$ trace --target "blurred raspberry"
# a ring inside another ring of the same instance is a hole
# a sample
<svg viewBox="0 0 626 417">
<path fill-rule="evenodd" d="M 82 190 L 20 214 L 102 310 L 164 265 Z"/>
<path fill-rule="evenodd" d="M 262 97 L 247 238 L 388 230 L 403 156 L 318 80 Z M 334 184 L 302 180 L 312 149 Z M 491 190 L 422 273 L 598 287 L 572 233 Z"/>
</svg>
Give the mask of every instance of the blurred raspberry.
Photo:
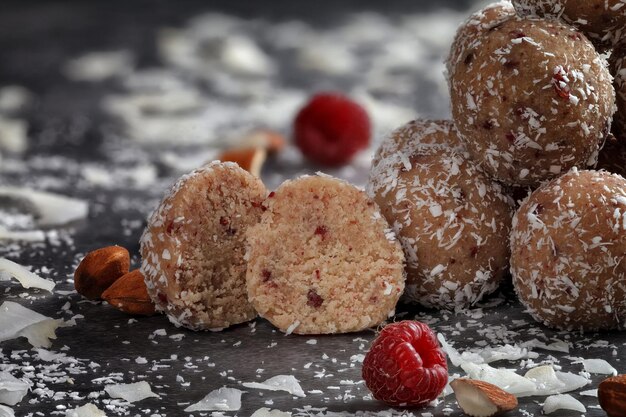
<svg viewBox="0 0 626 417">
<path fill-rule="evenodd" d="M 391 406 L 414 407 L 422 407 L 437 398 L 447 384 L 448 376 L 446 357 L 431 329 L 425 324 L 415 321 L 404 321 L 387 325 L 373 343 L 363 362 L 362 374 L 366 384 L 376 399 L 384 402 Z"/>
<path fill-rule="evenodd" d="M 308 159 L 320 165 L 331 167 L 335 167 L 347 164 L 358 151 L 368 147 L 371 134 L 370 120 L 365 110 L 358 104 L 343 95 L 336 93 L 321 93 L 316 95 L 301 109 L 296 118 L 294 126 L 295 143 Z"/>
</svg>

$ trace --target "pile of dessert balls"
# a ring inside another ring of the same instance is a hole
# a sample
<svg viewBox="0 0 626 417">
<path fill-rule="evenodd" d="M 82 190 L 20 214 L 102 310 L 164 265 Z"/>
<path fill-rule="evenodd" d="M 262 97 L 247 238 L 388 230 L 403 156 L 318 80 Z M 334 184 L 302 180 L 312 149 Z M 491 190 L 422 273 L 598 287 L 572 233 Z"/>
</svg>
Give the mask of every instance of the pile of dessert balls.
<svg viewBox="0 0 626 417">
<path fill-rule="evenodd" d="M 626 317 L 626 179 L 611 172 L 626 173 L 623 145 L 611 135 L 611 123 L 615 114 L 615 136 L 620 139 L 626 131 L 625 48 L 618 43 L 626 25 L 626 4 L 616 0 L 517 0 L 492 4 L 471 16 L 458 30 L 447 62 L 453 121 L 413 121 L 390 135 L 376 154 L 368 188 L 396 231 L 408 258 L 407 295 L 423 305 L 441 308 L 469 306 L 497 288 L 509 268 L 518 297 L 535 319 L 554 328 L 587 331 L 624 328 Z M 612 50 L 610 69 L 603 54 Z"/>
<path fill-rule="evenodd" d="M 322 174 L 288 181 L 269 194 L 261 181 L 232 163 L 214 162 L 180 179 L 151 217 L 141 243 L 142 269 L 151 298 L 173 323 L 197 330 L 223 328 L 253 319 L 258 313 L 286 333 L 314 334 L 356 331 L 378 325 L 392 315 L 399 297 L 437 309 L 467 309 L 497 289 L 510 270 L 518 297 L 533 317 L 551 327 L 581 332 L 625 328 L 626 312 L 626 179 L 610 172 L 626 172 L 620 138 L 626 131 L 625 47 L 618 46 L 626 21 L 626 5 L 620 0 L 519 0 L 493 4 L 471 16 L 458 30 L 447 64 L 453 116 L 451 121 L 415 120 L 389 134 L 375 155 L 366 191 Z M 611 71 L 605 56 L 612 48 Z M 614 114 L 617 124 L 611 134 Z"/>
</svg>

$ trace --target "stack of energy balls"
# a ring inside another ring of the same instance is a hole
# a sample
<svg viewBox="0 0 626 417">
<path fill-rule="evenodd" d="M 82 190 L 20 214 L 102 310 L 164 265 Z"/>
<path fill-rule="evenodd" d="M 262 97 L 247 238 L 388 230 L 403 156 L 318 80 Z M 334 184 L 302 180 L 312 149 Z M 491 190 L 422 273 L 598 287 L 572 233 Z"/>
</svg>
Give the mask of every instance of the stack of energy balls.
<svg viewBox="0 0 626 417">
<path fill-rule="evenodd" d="M 447 62 L 453 121 L 414 121 L 396 130 L 384 140 L 374 159 L 368 189 L 401 241 L 407 260 L 406 297 L 425 306 L 450 309 L 467 307 L 496 290 L 510 268 L 518 297 L 535 319 L 549 326 L 566 330 L 590 331 L 626 328 L 626 180 L 618 174 L 626 172 L 623 145 L 626 121 L 626 7 L 621 0 L 518 0 L 493 4 L 471 16 L 459 29 Z M 612 50 L 610 68 L 605 57 Z M 613 117 L 616 121 L 613 137 L 611 130 Z"/>
</svg>

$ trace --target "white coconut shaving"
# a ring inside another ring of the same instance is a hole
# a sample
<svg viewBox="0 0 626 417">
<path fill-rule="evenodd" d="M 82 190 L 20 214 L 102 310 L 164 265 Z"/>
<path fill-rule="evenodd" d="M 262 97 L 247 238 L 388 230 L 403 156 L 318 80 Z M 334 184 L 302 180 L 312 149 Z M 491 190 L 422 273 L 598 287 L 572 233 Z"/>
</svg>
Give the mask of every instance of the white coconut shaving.
<svg viewBox="0 0 626 417">
<path fill-rule="evenodd" d="M 135 383 L 125 384 L 106 385 L 104 389 L 111 398 L 119 398 L 131 403 L 140 401 L 144 399 L 153 397 L 160 398 L 157 394 L 153 393 L 148 382 L 144 381 Z"/>
<path fill-rule="evenodd" d="M 27 136 L 28 126 L 24 120 L 12 118 L 8 118 L 0 116 L 0 149 L 13 153 L 22 153 L 28 148 L 28 138 Z"/>
<path fill-rule="evenodd" d="M 588 390 L 579 392 L 579 393 L 581 396 L 598 397 L 598 389 L 591 389 L 593 390 Z"/>
<path fill-rule="evenodd" d="M 253 382 L 243 383 L 242 385 L 247 388 L 268 390 L 275 391 L 285 391 L 293 395 L 300 397 L 307 397 L 298 381 L 293 375 L 277 375 L 261 383 Z"/>
<path fill-rule="evenodd" d="M 27 393 L 30 387 L 29 383 L 14 377 L 8 372 L 0 372 L 0 403 L 12 406 L 17 404 L 22 401 L 23 398 Z"/>
<path fill-rule="evenodd" d="M 45 233 L 40 230 L 31 230 L 17 231 L 9 230 L 0 224 L 0 241 L 5 240 L 13 241 L 32 242 L 40 242 L 45 241 L 46 237 Z"/>
<path fill-rule="evenodd" d="M 532 369 L 527 372 L 524 377 L 535 383 L 536 387 L 535 392 L 521 393 L 519 397 L 534 395 L 548 395 L 559 394 L 574 391 L 590 383 L 587 378 L 572 373 L 555 371 L 551 365 L 544 365 Z"/>
<path fill-rule="evenodd" d="M 89 81 L 93 82 L 102 81 L 106 79 L 127 74 L 131 72 L 134 66 L 132 53 L 125 51 L 108 51 L 106 52 L 92 52 L 76 58 L 67 62 L 64 68 L 64 72 L 67 77 L 76 81 Z"/>
<path fill-rule="evenodd" d="M 521 376 L 510 370 L 506 369 L 497 369 L 485 364 L 464 363 L 460 366 L 467 374 L 471 378 L 491 383 L 514 395 L 518 396 L 522 394 L 534 393 L 536 389 L 533 381 Z"/>
<path fill-rule="evenodd" d="M 13 409 L 7 406 L 1 405 L 0 403 L 0 417 L 15 417 L 15 415 Z"/>
<path fill-rule="evenodd" d="M 21 337 L 26 337 L 31 345 L 36 348 L 51 346 L 51 339 L 56 339 L 55 330 L 62 324 L 62 320 L 56 320 L 45 316 L 11 301 L 5 301 L 0 307 L 0 342 Z"/>
<path fill-rule="evenodd" d="M 6 274 L 18 280 L 23 287 L 27 289 L 30 288 L 38 288 L 43 289 L 49 292 L 53 291 L 55 284 L 53 281 L 42 278 L 20 265 L 5 258 L 0 258 L 0 274 Z"/>
<path fill-rule="evenodd" d="M 203 398 L 203 399 L 196 403 L 191 405 L 184 410 L 185 412 L 206 411 L 238 411 L 241 407 L 241 398 L 243 391 L 233 388 L 222 387 L 222 388 L 212 391 Z"/>
<path fill-rule="evenodd" d="M 605 360 L 601 359 L 585 359 L 582 361 L 585 371 L 591 374 L 610 375 L 616 376 L 618 373 L 616 369 Z"/>
<path fill-rule="evenodd" d="M 277 410 L 272 410 L 266 407 L 264 407 L 255 411 L 251 416 L 252 417 L 291 417 L 293 413 Z"/>
<path fill-rule="evenodd" d="M 67 410 L 65 416 L 66 417 L 106 417 L 106 413 L 98 408 L 93 404 L 89 403 L 77 408 L 71 410 Z"/>
<path fill-rule="evenodd" d="M 14 187 L 2 186 L 0 189 L 0 197 L 21 200 L 30 206 L 35 212 L 37 223 L 41 226 L 57 226 L 85 218 L 88 214 L 88 206 L 87 202 L 53 193 L 40 191 L 35 190 L 23 187 Z"/>
<path fill-rule="evenodd" d="M 548 397 L 545 402 L 543 408 L 545 414 L 550 414 L 558 410 L 570 410 L 585 413 L 586 409 L 584 405 L 569 394 L 560 394 Z"/>
<path fill-rule="evenodd" d="M 21 111 L 32 102 L 32 95 L 26 88 L 16 85 L 11 85 L 0 88 L 0 113 L 11 113 Z"/>
<path fill-rule="evenodd" d="M 460 353 L 447 342 L 443 334 L 439 333 L 437 337 L 444 351 L 448 356 L 453 365 L 458 367 L 465 363 L 481 364 L 494 362 L 504 360 L 514 361 L 527 358 L 531 359 L 538 358 L 538 354 L 518 345 L 511 345 L 507 344 L 502 346 L 492 347 L 487 347 L 474 351 L 469 350 Z"/>
</svg>

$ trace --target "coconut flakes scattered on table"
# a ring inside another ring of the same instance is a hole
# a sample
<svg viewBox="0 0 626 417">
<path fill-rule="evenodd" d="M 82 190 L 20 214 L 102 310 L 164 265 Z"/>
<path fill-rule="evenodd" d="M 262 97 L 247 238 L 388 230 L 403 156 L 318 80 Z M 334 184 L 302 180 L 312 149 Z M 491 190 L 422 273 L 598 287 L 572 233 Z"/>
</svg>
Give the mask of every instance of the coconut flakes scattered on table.
<svg viewBox="0 0 626 417">
<path fill-rule="evenodd" d="M 153 397 L 160 398 L 157 394 L 153 393 L 149 383 L 144 381 L 134 383 L 126 384 L 107 385 L 104 389 L 111 398 L 119 398 L 131 403 L 143 400 L 144 399 Z"/>
<path fill-rule="evenodd" d="M 185 408 L 184 412 L 205 411 L 238 411 L 241 407 L 241 398 L 243 391 L 233 388 L 222 387 L 222 388 L 212 391 L 208 394 L 200 401 Z"/>
<path fill-rule="evenodd" d="M 12 406 L 17 404 L 22 401 L 23 398 L 27 393 L 30 387 L 29 383 L 14 377 L 10 372 L 0 372 L 0 403 Z"/>
<path fill-rule="evenodd" d="M 15 415 L 13 409 L 7 406 L 0 404 L 0 417 L 15 417 Z"/>
<path fill-rule="evenodd" d="M 307 397 L 298 381 L 293 375 L 277 375 L 261 383 L 251 382 L 243 383 L 242 385 L 247 388 L 268 390 L 275 391 L 285 391 L 293 395 L 300 397 Z"/>
<path fill-rule="evenodd" d="M 568 394 L 561 394 L 557 395 L 553 395 L 547 398 L 543 406 L 544 414 L 550 414 L 558 410 L 568 410 L 577 411 L 583 413 L 587 412 L 585 406 L 579 401 L 570 395 Z"/>
<path fill-rule="evenodd" d="M 605 360 L 601 359 L 585 359 L 582 361 L 585 371 L 591 374 L 610 375 L 616 376 L 618 373 L 616 369 L 612 366 Z"/>
<path fill-rule="evenodd" d="M 68 197 L 53 193 L 35 190 L 24 187 L 19 187 L 0 186 L 0 197 L 24 201 L 34 212 L 37 222 L 41 226 L 57 226 L 62 225 L 85 218 L 88 214 L 88 205 L 85 201 Z"/>
<path fill-rule="evenodd" d="M 534 393 L 536 389 L 535 384 L 530 380 L 517 374 L 511 370 L 505 369 L 497 369 L 485 364 L 462 363 L 461 367 L 468 375 L 470 378 L 484 381 L 498 386 L 508 392 L 517 396 L 526 395 L 529 393 Z"/>
<path fill-rule="evenodd" d="M 18 280 L 24 288 L 41 288 L 51 293 L 55 286 L 53 281 L 42 278 L 20 265 L 5 258 L 0 258 L 0 274 L 6 274 Z"/>
<path fill-rule="evenodd" d="M 293 416 L 291 412 L 287 412 L 274 409 L 270 409 L 266 407 L 264 407 L 255 411 L 251 416 L 252 417 L 289 417 Z"/>
<path fill-rule="evenodd" d="M 106 417 L 106 413 L 95 406 L 94 404 L 89 403 L 80 407 L 74 408 L 76 409 L 66 411 L 65 417 Z"/>
<path fill-rule="evenodd" d="M 27 308 L 17 303 L 9 301 L 5 301 L 0 307 L 0 342 L 20 337 L 26 337 L 33 347 L 50 347 L 51 343 L 50 339 L 56 339 L 55 330 L 62 325 L 62 320 L 56 320 L 45 316 Z"/>
</svg>

